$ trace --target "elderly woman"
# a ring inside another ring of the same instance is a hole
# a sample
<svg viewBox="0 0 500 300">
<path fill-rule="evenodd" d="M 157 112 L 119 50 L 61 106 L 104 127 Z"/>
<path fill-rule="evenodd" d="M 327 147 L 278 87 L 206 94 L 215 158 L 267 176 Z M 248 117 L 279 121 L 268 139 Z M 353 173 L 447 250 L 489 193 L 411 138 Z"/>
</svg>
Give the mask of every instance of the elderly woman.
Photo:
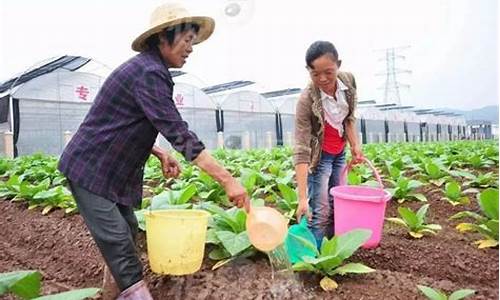
<svg viewBox="0 0 500 300">
<path fill-rule="evenodd" d="M 139 205 L 142 199 L 142 181 L 145 162 L 152 153 L 161 161 L 164 177 L 175 177 L 179 175 L 180 165 L 168 152 L 154 145 L 158 133 L 162 134 L 185 158 L 205 171 L 223 186 L 229 198 L 240 207 L 248 203 L 248 197 L 242 185 L 207 152 L 204 145 L 183 120 L 172 99 L 174 82 L 168 68 L 181 68 L 193 51 L 193 46 L 207 39 L 214 30 L 214 20 L 208 17 L 191 16 L 183 7 L 167 3 L 153 11 L 150 27 L 132 43 L 132 49 L 141 52 L 117 68 L 105 81 L 84 121 L 64 151 L 60 160 L 59 169 L 67 178 L 80 212 L 110 271 L 104 273 L 112 276 L 106 276 L 103 299 L 146 300 L 152 299 L 143 278 L 142 265 L 135 249 L 135 235 L 137 231 L 137 221 L 132 208 Z"/>
<path fill-rule="evenodd" d="M 342 169 L 345 165 L 345 152 L 346 140 L 349 144 L 352 156 L 355 162 L 359 162 L 363 156 L 358 139 L 354 114 L 356 103 L 356 84 L 352 74 L 338 71 L 341 65 L 336 48 L 332 43 L 325 41 L 316 41 L 308 49 L 306 55 L 306 67 L 310 74 L 311 82 L 305 89 L 301 95 L 296 107 L 294 161 L 299 198 L 299 203 L 296 214 L 298 222 L 305 214 L 309 220 L 309 226 L 315 237 L 319 248 L 324 237 L 331 238 L 333 234 L 333 200 L 329 193 L 330 188 L 339 184 Z M 310 216 L 309 206 L 313 212 Z"/>
</svg>

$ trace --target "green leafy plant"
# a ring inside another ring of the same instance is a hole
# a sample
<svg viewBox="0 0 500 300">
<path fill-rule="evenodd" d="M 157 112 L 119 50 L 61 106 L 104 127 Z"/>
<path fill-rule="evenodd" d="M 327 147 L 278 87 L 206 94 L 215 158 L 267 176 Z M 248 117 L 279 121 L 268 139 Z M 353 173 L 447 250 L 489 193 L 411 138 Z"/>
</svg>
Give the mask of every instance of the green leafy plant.
<svg viewBox="0 0 500 300">
<path fill-rule="evenodd" d="M 245 168 L 241 170 L 241 174 L 240 181 L 247 191 L 248 194 L 251 195 L 254 193 L 256 186 L 257 181 L 259 176 L 257 171 L 252 169 L 246 168 Z"/>
<path fill-rule="evenodd" d="M 345 263 L 345 260 L 351 256 L 354 252 L 370 238 L 371 234 L 369 230 L 356 229 L 339 236 L 335 236 L 329 240 L 324 237 L 319 252 L 315 246 L 306 240 L 302 241 L 304 246 L 314 251 L 316 257 L 303 256 L 302 260 L 293 265 L 293 270 L 298 271 L 305 271 L 317 273 L 325 276 L 320 280 L 320 285 L 324 291 L 329 291 L 335 289 L 338 285 L 335 280 L 331 278 L 335 275 L 343 275 L 351 273 L 365 273 L 374 272 L 375 270 L 360 263 Z"/>
<path fill-rule="evenodd" d="M 0 158 L 0 176 L 5 176 L 7 172 L 11 169 L 12 169 L 13 164 L 12 160 L 3 158 Z"/>
<path fill-rule="evenodd" d="M 445 197 L 441 198 L 447 201 L 454 206 L 461 204 L 469 204 L 470 202 L 468 197 L 462 193 L 460 185 L 455 181 L 451 181 L 451 182 L 446 183 L 444 193 L 445 191 Z"/>
<path fill-rule="evenodd" d="M 492 172 L 485 173 L 481 173 L 477 175 L 474 174 L 465 170 L 453 170 L 449 172 L 452 176 L 464 178 L 465 180 L 463 184 L 465 186 L 475 188 L 479 188 L 498 187 L 498 179 L 496 175 Z"/>
<path fill-rule="evenodd" d="M 21 181 L 26 181 L 34 184 L 43 180 L 49 178 L 52 183 L 56 178 L 61 178 L 62 174 L 57 170 L 57 165 L 58 161 L 56 157 L 46 155 L 39 153 L 33 155 L 27 156 L 21 156 L 14 159 L 10 169 L 6 173 L 6 175 L 11 176 L 16 175 L 20 177 Z"/>
<path fill-rule="evenodd" d="M 196 185 L 190 184 L 179 190 L 167 190 L 153 197 L 151 201 L 151 210 L 166 209 L 186 209 L 192 207 L 192 203 L 188 203 L 197 193 Z"/>
<path fill-rule="evenodd" d="M 262 167 L 257 165 L 257 169 L 253 169 L 243 168 L 241 171 L 241 175 L 240 180 L 242 184 L 246 189 L 249 195 L 254 198 L 267 198 L 268 200 L 272 200 L 272 196 L 270 197 L 265 197 L 271 195 L 277 190 L 281 192 L 277 186 L 281 184 L 283 185 L 292 186 L 291 181 L 292 183 L 293 173 L 290 169 L 288 172 L 278 172 L 284 177 L 275 176 L 272 174 L 268 174 L 257 171 L 259 168 L 268 169 L 266 166 Z"/>
<path fill-rule="evenodd" d="M 144 213 L 149 210 L 172 209 L 187 209 L 192 208 L 193 204 L 188 202 L 196 195 L 197 191 L 195 184 L 187 184 L 183 189 L 179 190 L 167 190 L 155 196 L 150 200 L 149 199 L 143 200 L 143 209 L 135 211 L 135 213 L 138 223 L 139 229 L 146 231 L 145 217 Z M 150 203 L 150 205 L 146 206 L 145 202 L 146 203 Z"/>
<path fill-rule="evenodd" d="M 154 156 L 151 156 L 147 161 L 145 165 L 144 172 L 144 179 L 145 181 L 149 181 L 153 180 L 160 181 L 164 178 L 162 173 L 160 161 Z"/>
<path fill-rule="evenodd" d="M 206 210 L 213 215 L 208 224 L 206 243 L 216 246 L 209 254 L 210 259 L 218 261 L 212 268 L 214 270 L 230 262 L 239 257 L 248 257 L 254 255 L 257 251 L 250 242 L 246 230 L 246 213 L 243 209 L 239 209 L 235 207 L 225 210 L 214 204 L 210 203 L 201 203 L 201 208 Z M 252 206 L 263 206 L 263 201 L 254 201 Z"/>
<path fill-rule="evenodd" d="M 15 175 L 13 175 L 6 181 L 0 181 L 0 198 L 5 198 L 10 199 L 16 196 L 17 196 L 20 191 L 20 186 L 22 182 L 22 180 L 19 176 Z"/>
<path fill-rule="evenodd" d="M 430 161 L 426 163 L 425 164 L 425 171 L 429 182 L 439 187 L 440 186 L 446 181 L 445 177 L 447 174 L 446 170 L 442 170 L 444 169 L 440 164 L 435 161 Z"/>
<path fill-rule="evenodd" d="M 40 295 L 41 282 L 41 274 L 36 271 L 14 271 L 16 272 L 0 273 L 0 295 L 6 294 L 8 292 L 12 293 L 19 297 L 23 299 L 30 299 L 35 298 Z"/>
<path fill-rule="evenodd" d="M 378 182 L 372 179 L 373 177 L 373 172 L 368 166 L 364 165 L 357 165 L 350 171 L 348 173 L 347 177 L 347 181 L 349 185 L 360 185 L 379 186 Z"/>
<path fill-rule="evenodd" d="M 464 182 L 464 185 L 472 187 L 483 188 L 494 187 L 498 188 L 498 179 L 496 175 L 492 172 L 490 172 L 483 174 L 479 174 L 478 176 L 472 175 L 469 181 Z"/>
<path fill-rule="evenodd" d="M 449 219 L 460 219 L 466 217 L 472 218 L 477 222 L 473 223 L 460 223 L 455 228 L 461 232 L 478 232 L 485 238 L 474 242 L 480 248 L 495 247 L 499 245 L 499 223 L 498 219 L 499 213 L 499 198 L 498 189 L 489 188 L 479 194 L 478 199 L 482 214 L 479 214 L 475 212 L 467 211 L 463 211 L 454 215 Z"/>
<path fill-rule="evenodd" d="M 28 209 L 33 209 L 37 207 L 43 207 L 42 213 L 46 214 L 55 208 L 59 208 L 64 209 L 66 213 L 70 213 L 76 211 L 77 207 L 71 194 L 68 189 L 61 185 L 50 188 L 50 178 L 45 179 L 36 184 L 32 184 L 25 180 L 24 180 L 22 176 L 12 175 L 7 182 L 0 181 L 0 197 L 12 199 L 12 201 L 27 201 L 29 205 Z"/>
<path fill-rule="evenodd" d="M 195 184 L 198 190 L 198 195 L 202 201 L 218 203 L 227 206 L 232 206 L 228 199 L 222 186 L 214 180 L 214 179 L 204 172 L 197 172 L 193 171 L 192 174 L 193 177 L 186 179 L 187 181 Z"/>
<path fill-rule="evenodd" d="M 298 199 L 296 191 L 285 184 L 279 183 L 278 186 L 281 196 L 277 196 L 276 202 L 277 206 L 283 213 L 288 219 L 293 219 L 293 217 L 298 205 Z"/>
<path fill-rule="evenodd" d="M 65 210 L 65 213 L 70 213 L 76 211 L 77 207 L 72 195 L 70 191 L 66 187 L 62 186 L 57 186 L 50 189 L 38 191 L 33 197 L 33 200 L 29 202 L 31 203 L 30 208 L 41 206 L 44 207 L 41 214 L 47 214 L 52 210 L 56 208 L 61 208 Z M 31 204 L 33 202 L 35 204 Z"/>
<path fill-rule="evenodd" d="M 483 154 L 477 153 L 475 155 L 469 156 L 469 158 L 467 162 L 473 167 L 476 168 L 488 167 L 494 164 L 495 163 L 491 160 L 487 158 L 485 158 Z"/>
<path fill-rule="evenodd" d="M 414 190 L 423 185 L 420 181 L 409 179 L 401 175 L 397 181 L 389 180 L 394 187 L 387 189 L 398 202 L 402 204 L 405 200 L 414 199 L 420 201 L 428 201 L 424 194 L 419 193 L 415 193 Z"/>
<path fill-rule="evenodd" d="M 437 224 L 425 224 L 426 215 L 430 204 L 426 204 L 419 208 L 419 209 L 416 213 L 409 208 L 401 207 L 398 208 L 398 212 L 401 218 L 387 218 L 387 220 L 398 225 L 405 227 L 408 231 L 409 235 L 415 238 L 422 238 L 426 233 L 436 235 L 437 231 L 441 230 L 441 226 Z"/>
<path fill-rule="evenodd" d="M 387 171 L 391 180 L 397 181 L 400 176 L 404 174 L 403 173 L 399 167 L 397 167 L 397 164 L 387 162 L 386 165 Z M 400 161 L 399 159 L 398 161 Z"/>
<path fill-rule="evenodd" d="M 347 177 L 347 183 L 350 185 L 361 185 L 362 181 L 362 179 L 361 175 L 356 172 L 351 170 L 348 174 Z"/>
<path fill-rule="evenodd" d="M 96 288 L 89 288 L 76 290 L 45 296 L 40 296 L 41 280 L 41 274 L 37 271 L 14 271 L 16 272 L 0 273 L 0 296 L 9 293 L 11 293 L 23 299 L 48 300 L 80 300 L 95 296 L 100 290 Z"/>
<path fill-rule="evenodd" d="M 445 293 L 441 291 L 427 286 L 421 285 L 417 285 L 418 288 L 428 299 L 433 300 L 459 300 L 471 296 L 475 294 L 475 291 L 470 289 L 461 289 L 454 292 L 450 295 L 449 296 L 445 294 Z"/>
</svg>

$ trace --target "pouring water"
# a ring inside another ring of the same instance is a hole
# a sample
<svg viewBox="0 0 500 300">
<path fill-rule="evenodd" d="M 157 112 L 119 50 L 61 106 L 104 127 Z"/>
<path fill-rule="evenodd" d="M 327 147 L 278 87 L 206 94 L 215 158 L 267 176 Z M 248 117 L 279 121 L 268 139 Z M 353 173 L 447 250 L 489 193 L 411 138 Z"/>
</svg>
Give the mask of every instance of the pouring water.
<svg viewBox="0 0 500 300">
<path fill-rule="evenodd" d="M 272 274 L 273 283 L 271 287 L 271 292 L 274 297 L 281 298 L 291 296 L 297 291 L 301 291 L 301 286 L 295 277 L 284 243 L 288 230 L 287 221 L 283 215 L 273 208 L 267 207 L 250 207 L 246 222 L 247 232 L 251 243 L 258 249 L 266 253 L 269 258 Z"/>
</svg>

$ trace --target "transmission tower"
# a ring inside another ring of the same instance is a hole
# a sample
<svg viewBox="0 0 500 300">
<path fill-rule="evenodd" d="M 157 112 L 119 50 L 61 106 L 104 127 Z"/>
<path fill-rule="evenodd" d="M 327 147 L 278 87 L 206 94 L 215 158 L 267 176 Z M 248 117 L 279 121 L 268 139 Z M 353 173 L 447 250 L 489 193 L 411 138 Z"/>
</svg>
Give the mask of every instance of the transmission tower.
<svg viewBox="0 0 500 300">
<path fill-rule="evenodd" d="M 379 59 L 379 61 L 386 61 L 386 71 L 381 73 L 377 73 L 376 75 L 385 76 L 386 80 L 384 85 L 378 89 L 384 89 L 383 105 L 384 104 L 394 103 L 401 107 L 400 88 L 409 88 L 409 85 L 398 82 L 396 75 L 402 73 L 411 73 L 411 70 L 399 69 L 396 66 L 396 59 L 404 60 L 406 57 L 398 53 L 408 48 L 411 46 L 403 46 L 405 47 L 400 47 L 381 49 L 375 51 L 383 52 L 385 57 Z"/>
</svg>

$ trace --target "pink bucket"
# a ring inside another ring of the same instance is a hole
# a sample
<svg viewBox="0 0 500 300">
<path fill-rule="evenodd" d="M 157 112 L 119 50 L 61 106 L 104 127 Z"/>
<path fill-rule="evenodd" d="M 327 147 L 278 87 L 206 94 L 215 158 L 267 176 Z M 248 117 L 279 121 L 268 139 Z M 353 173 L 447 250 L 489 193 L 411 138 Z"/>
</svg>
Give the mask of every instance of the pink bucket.
<svg viewBox="0 0 500 300">
<path fill-rule="evenodd" d="M 371 167 L 380 186 L 379 188 L 364 186 L 349 186 L 344 183 L 344 185 L 333 187 L 330 192 L 334 199 L 334 222 L 335 236 L 356 229 L 368 229 L 372 231 L 371 238 L 361 247 L 366 248 L 374 248 L 379 245 L 381 238 L 385 213 L 386 203 L 390 200 L 391 196 L 389 192 L 384 191 L 382 182 L 378 173 L 370 161 L 365 158 L 364 161 Z M 341 178 L 346 178 L 347 173 L 352 167 L 352 161 L 344 168 Z"/>
</svg>

